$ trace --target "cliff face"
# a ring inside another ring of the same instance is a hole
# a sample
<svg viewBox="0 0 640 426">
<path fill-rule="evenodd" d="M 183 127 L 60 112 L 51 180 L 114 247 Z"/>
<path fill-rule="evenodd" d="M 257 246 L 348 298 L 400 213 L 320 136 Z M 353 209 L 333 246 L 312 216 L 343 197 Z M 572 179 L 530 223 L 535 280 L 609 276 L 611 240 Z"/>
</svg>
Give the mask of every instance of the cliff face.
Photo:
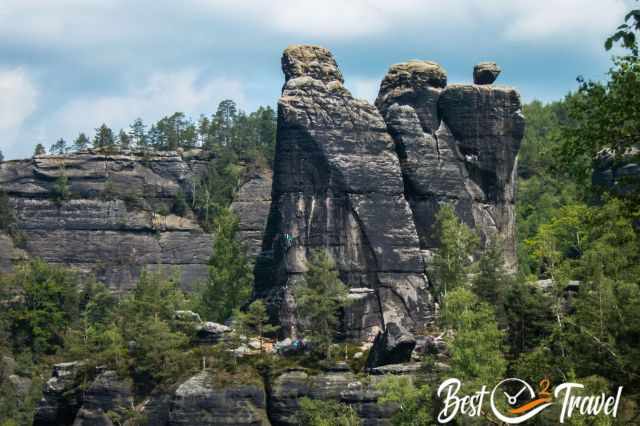
<svg viewBox="0 0 640 426">
<path fill-rule="evenodd" d="M 0 163 L 0 186 L 9 196 L 9 202 L 15 212 L 17 229 L 20 233 L 20 248 L 7 236 L 0 235 L 1 268 L 6 271 L 11 268 L 12 261 L 38 256 L 50 263 L 67 265 L 95 276 L 114 290 L 126 290 L 134 285 L 142 269 L 173 268 L 180 270 L 183 285 L 188 288 L 196 282 L 206 278 L 208 260 L 212 253 L 212 235 L 205 233 L 188 206 L 176 215 L 176 197 L 179 193 L 188 194 L 192 189 L 194 179 L 205 173 L 209 159 L 202 154 L 184 157 L 172 152 L 158 152 L 145 155 L 128 154 L 108 155 L 85 153 L 60 156 L 39 156 L 28 160 Z M 246 209 L 238 209 L 241 216 L 241 232 L 253 232 L 248 240 L 257 238 L 255 231 L 266 216 L 250 202 L 245 202 Z M 270 186 L 268 173 L 262 180 L 258 173 L 242 187 L 259 188 L 264 181 Z M 66 176 L 68 195 L 64 200 L 55 200 L 61 186 L 61 176 Z M 269 202 L 264 196 L 261 202 Z M 243 216 L 244 211 L 252 213 Z"/>
<path fill-rule="evenodd" d="M 261 255 L 257 264 L 255 296 L 266 299 L 288 334 L 295 335 L 297 326 L 292 289 L 302 277 L 308 256 L 313 249 L 326 248 L 336 261 L 342 279 L 350 288 L 354 302 L 345 313 L 344 326 L 347 337 L 371 340 L 380 331 L 394 330 L 385 341 L 394 341 L 431 322 L 435 309 L 428 290 L 424 261 L 436 246 L 433 229 L 437 209 L 444 203 L 452 203 L 458 216 L 470 226 L 478 230 L 484 243 L 499 238 L 505 245 L 505 261 L 508 266 L 515 266 L 515 234 L 514 195 L 516 160 L 524 128 L 518 92 L 511 88 L 485 84 L 447 86 L 446 71 L 435 62 L 413 61 L 392 66 L 382 82 L 375 107 L 353 97 L 343 84 L 342 74 L 329 50 L 314 46 L 292 46 L 284 51 L 282 65 L 286 80 L 278 106 L 278 130 L 271 210 Z M 480 83 L 492 83 L 500 70 L 492 63 L 489 74 L 477 79 Z M 405 343 L 409 346 L 416 343 L 409 338 Z"/>
<path fill-rule="evenodd" d="M 392 321 L 412 330 L 425 323 L 432 314 L 418 238 L 409 206 L 405 198 L 401 170 L 392 139 L 378 110 L 366 102 L 355 99 L 343 85 L 342 75 L 329 51 L 320 47 L 294 46 L 285 50 L 282 61 L 286 81 L 278 106 L 278 128 L 271 209 L 263 246 L 265 253 L 259 260 L 256 279 L 256 297 L 266 297 L 276 310 L 287 334 L 296 335 L 295 303 L 291 291 L 306 269 L 306 262 L 311 250 L 326 247 L 336 261 L 342 280 L 353 290 L 354 302 L 346 316 L 346 330 L 349 337 L 361 339 L 371 338 Z"/>
</svg>

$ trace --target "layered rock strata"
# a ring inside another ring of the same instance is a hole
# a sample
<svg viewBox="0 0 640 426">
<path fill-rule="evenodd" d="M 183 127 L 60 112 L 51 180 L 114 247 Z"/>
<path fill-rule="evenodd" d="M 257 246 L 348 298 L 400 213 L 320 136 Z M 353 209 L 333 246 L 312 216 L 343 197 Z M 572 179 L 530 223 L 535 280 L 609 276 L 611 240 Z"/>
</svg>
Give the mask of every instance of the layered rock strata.
<svg viewBox="0 0 640 426">
<path fill-rule="evenodd" d="M 437 64 L 427 61 L 412 61 L 392 66 L 382 82 L 376 104 L 382 115 L 393 138 L 402 169 L 406 197 L 411 207 L 422 250 L 430 251 L 438 247 L 433 227 L 438 209 L 444 203 L 452 203 L 457 214 L 465 223 L 478 231 L 484 243 L 496 239 L 501 241 L 505 249 L 505 263 L 512 268 L 516 265 L 515 238 L 515 175 L 518 152 L 524 132 L 524 121 L 518 92 L 513 88 L 488 84 L 478 85 L 447 85 L 446 72 Z M 499 68 L 486 65 L 481 70 L 484 74 Z"/>
<path fill-rule="evenodd" d="M 433 314 L 416 230 L 409 205 L 405 199 L 402 172 L 392 139 L 378 110 L 366 102 L 354 98 L 344 86 L 341 72 L 329 50 L 316 46 L 292 46 L 284 51 L 282 65 L 286 80 L 278 106 L 278 128 L 271 208 L 263 244 L 263 252 L 257 261 L 255 296 L 267 299 L 274 315 L 278 317 L 285 334 L 295 336 L 300 326 L 296 317 L 293 289 L 307 269 L 307 262 L 313 249 L 326 249 L 335 260 L 342 280 L 351 288 L 354 302 L 346 311 L 344 327 L 345 336 L 361 340 L 371 340 L 391 322 L 406 330 L 415 330 L 428 322 Z"/>
<path fill-rule="evenodd" d="M 178 194 L 187 195 L 193 192 L 195 184 L 207 171 L 209 161 L 217 161 L 205 152 L 196 151 L 182 154 L 172 152 L 156 152 L 144 154 L 130 152 L 111 155 L 89 152 L 61 156 L 47 155 L 25 160 L 0 163 L 0 189 L 8 194 L 10 206 L 15 213 L 18 239 L 0 233 L 0 272 L 11 270 L 14 264 L 25 259 L 39 257 L 52 264 L 61 264 L 95 276 L 116 291 L 131 289 L 143 268 L 179 270 L 184 288 L 188 289 L 207 277 L 207 264 L 212 252 L 213 236 L 203 230 L 189 206 L 181 206 L 180 215 L 175 214 Z M 240 237 L 254 255 L 262 236 L 270 202 L 271 172 L 257 171 L 246 177 L 231 208 L 240 216 Z M 63 197 L 60 193 L 63 185 L 67 192 Z"/>
</svg>

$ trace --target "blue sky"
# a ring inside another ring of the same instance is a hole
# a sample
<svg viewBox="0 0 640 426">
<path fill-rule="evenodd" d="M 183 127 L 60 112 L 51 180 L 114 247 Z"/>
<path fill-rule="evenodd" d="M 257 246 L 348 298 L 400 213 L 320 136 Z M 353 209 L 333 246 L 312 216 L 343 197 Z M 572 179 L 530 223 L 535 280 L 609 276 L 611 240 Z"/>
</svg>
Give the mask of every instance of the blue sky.
<svg viewBox="0 0 640 426">
<path fill-rule="evenodd" d="M 0 148 L 7 158 L 29 157 L 38 141 L 48 147 L 60 137 L 71 140 L 81 131 L 93 134 L 93 129 L 104 122 L 118 131 L 139 116 L 149 123 L 175 111 L 182 111 L 193 117 L 214 112 L 219 100 L 233 98 L 241 108 L 250 111 L 260 105 L 275 105 L 283 82 L 280 66 L 280 54 L 287 45 L 305 43 L 320 44 L 332 50 L 344 73 L 347 87 L 357 96 L 373 101 L 380 81 L 391 64 L 411 59 L 428 59 L 441 63 L 448 72 L 450 82 L 471 82 L 473 65 L 480 60 L 495 60 L 504 70 L 497 83 L 518 87 L 524 99 L 556 100 L 575 88 L 577 75 L 603 80 L 612 56 L 602 48 L 604 39 L 621 23 L 624 15 L 635 3 L 628 0 L 341 0 L 272 0 L 266 1 L 242 0 L 0 0 Z"/>
</svg>

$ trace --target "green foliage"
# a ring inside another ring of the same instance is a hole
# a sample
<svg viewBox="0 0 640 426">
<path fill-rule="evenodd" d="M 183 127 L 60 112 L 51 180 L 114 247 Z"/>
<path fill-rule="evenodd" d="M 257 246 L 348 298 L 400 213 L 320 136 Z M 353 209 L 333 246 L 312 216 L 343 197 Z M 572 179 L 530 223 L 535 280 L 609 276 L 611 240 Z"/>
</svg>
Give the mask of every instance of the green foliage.
<svg viewBox="0 0 640 426">
<path fill-rule="evenodd" d="M 353 408 L 349 405 L 331 400 L 315 400 L 305 397 L 299 400 L 299 410 L 296 416 L 296 424 L 308 426 L 359 426 L 361 422 Z"/>
<path fill-rule="evenodd" d="M 638 57 L 638 49 L 636 36 L 636 32 L 640 31 L 640 10 L 636 9 L 628 12 L 624 19 L 625 22 L 618 27 L 616 32 L 605 41 L 605 46 L 606 50 L 610 50 L 616 42 L 621 42 L 622 47 L 630 50 L 633 56 Z"/>
<path fill-rule="evenodd" d="M 561 140 L 561 127 L 570 123 L 567 100 L 545 104 L 535 101 L 522 107 L 527 123 L 518 162 L 517 202 L 516 206 L 519 267 L 523 275 L 535 273 L 537 267 L 524 242 L 534 236 L 540 225 L 548 222 L 561 206 L 575 202 L 578 192 L 573 176 L 569 175 L 559 162 L 556 153 Z"/>
<path fill-rule="evenodd" d="M 412 379 L 406 376 L 390 376 L 385 378 L 376 385 L 377 390 L 381 391 L 382 395 L 377 402 L 380 404 L 392 404 L 398 407 L 398 410 L 392 419 L 392 424 L 399 426 L 423 426 L 435 424 L 432 403 L 432 393 L 430 388 L 427 384 L 416 387 Z"/>
<path fill-rule="evenodd" d="M 562 128 L 562 140 L 557 152 L 562 165 L 577 177 L 580 184 L 588 188 L 591 183 L 591 174 L 603 151 L 612 155 L 615 161 L 638 161 L 638 142 L 640 135 L 640 101 L 633 94 L 640 90 L 640 59 L 636 56 L 615 57 L 613 66 L 609 72 L 609 80 L 604 82 L 583 81 L 578 92 L 568 100 L 569 114 L 572 120 Z M 637 180 L 632 180 L 631 190 L 616 194 L 630 200 L 637 206 L 640 198 Z M 596 186 L 591 190 L 597 193 L 610 189 Z"/>
<path fill-rule="evenodd" d="M 188 210 L 188 206 L 185 194 L 180 188 L 176 194 L 176 195 L 172 209 L 173 213 L 179 216 L 184 216 Z"/>
<path fill-rule="evenodd" d="M 61 138 L 55 143 L 50 147 L 50 154 L 64 155 L 64 154 L 68 152 L 69 148 L 65 140 Z"/>
<path fill-rule="evenodd" d="M 246 250 L 242 243 L 237 240 L 238 224 L 238 217 L 229 209 L 222 209 L 215 220 L 213 230 L 215 234 L 215 239 L 213 249 L 213 254 L 209 262 L 209 271 L 207 283 L 200 292 L 200 298 L 197 310 L 202 316 L 208 320 L 223 322 L 230 317 L 233 311 L 247 302 L 251 292 L 252 276 L 251 266 L 246 255 Z"/>
<path fill-rule="evenodd" d="M 55 202 L 60 203 L 69 199 L 71 195 L 69 184 L 69 180 L 63 170 L 58 178 L 57 178 L 52 191 L 52 197 Z"/>
<path fill-rule="evenodd" d="M 128 134 L 122 128 L 119 132 L 117 139 L 117 145 L 122 149 L 126 150 L 130 149 L 131 145 L 131 140 Z"/>
<path fill-rule="evenodd" d="M 29 350 L 37 357 L 47 354 L 52 354 L 62 347 L 64 333 L 66 329 L 78 315 L 79 298 L 80 294 L 77 287 L 77 277 L 63 268 L 49 265 L 41 260 L 35 260 L 27 264 L 20 266 L 15 274 L 7 278 L 3 283 L 2 293 L 3 303 L 7 307 L 2 314 L 3 319 L 7 322 L 13 347 L 17 350 L 21 348 Z"/>
<path fill-rule="evenodd" d="M 240 177 L 244 169 L 238 162 L 238 157 L 234 150 L 226 148 L 220 148 L 218 152 L 220 157 L 215 161 L 210 162 L 208 166 L 207 173 L 201 178 L 193 182 L 194 187 L 192 203 L 194 209 L 198 215 L 203 226 L 206 230 L 211 231 L 212 225 L 215 218 L 219 213 L 230 205 L 234 195 L 239 185 Z"/>
<path fill-rule="evenodd" d="M 307 266 L 308 270 L 304 275 L 304 280 L 295 284 L 294 293 L 298 313 L 304 328 L 303 333 L 305 337 L 309 337 L 318 353 L 329 355 L 330 345 L 335 335 L 339 320 L 340 310 L 349 303 L 347 287 L 339 278 L 335 263 L 329 254 L 325 250 L 313 252 Z"/>
<path fill-rule="evenodd" d="M 46 150 L 44 146 L 40 143 L 39 143 L 35 146 L 34 151 L 34 156 L 44 155 L 46 154 Z"/>
<path fill-rule="evenodd" d="M 103 123 L 99 128 L 95 129 L 96 133 L 93 140 L 93 144 L 94 148 L 103 150 L 107 152 L 114 151 L 116 144 L 115 137 L 112 130 L 107 125 Z"/>
<path fill-rule="evenodd" d="M 260 341 L 260 352 L 263 352 L 263 337 L 267 334 L 275 333 L 279 327 L 269 324 L 268 325 L 269 317 L 264 302 L 260 300 L 256 300 L 250 304 L 246 312 L 238 311 L 233 315 L 235 320 L 234 325 L 237 332 L 247 335 L 257 335 Z"/>
<path fill-rule="evenodd" d="M 453 331 L 449 342 L 451 357 L 451 371 L 447 372 L 448 376 L 460 378 L 470 389 L 495 382 L 497 378 L 504 377 L 507 364 L 502 351 L 504 334 L 498 327 L 493 309 L 486 303 L 479 300 L 477 296 L 468 289 L 460 287 L 449 292 L 445 297 L 442 315 L 442 326 Z"/>
<path fill-rule="evenodd" d="M 89 147 L 90 143 L 90 141 L 86 135 L 84 134 L 86 133 L 80 133 L 73 143 L 73 149 L 77 151 L 81 151 L 85 150 Z"/>
<path fill-rule="evenodd" d="M 142 118 L 138 118 L 130 125 L 129 136 L 132 145 L 140 149 L 145 150 L 148 148 L 148 140 L 147 135 L 145 129 L 146 127 L 143 122 Z"/>
<path fill-rule="evenodd" d="M 457 218 L 452 206 L 446 204 L 441 206 L 436 216 L 434 227 L 438 243 L 438 249 L 435 254 L 432 267 L 435 280 L 435 294 L 442 300 L 446 293 L 465 284 L 467 280 L 467 275 L 472 262 L 472 256 L 479 244 L 479 236 Z"/>
</svg>

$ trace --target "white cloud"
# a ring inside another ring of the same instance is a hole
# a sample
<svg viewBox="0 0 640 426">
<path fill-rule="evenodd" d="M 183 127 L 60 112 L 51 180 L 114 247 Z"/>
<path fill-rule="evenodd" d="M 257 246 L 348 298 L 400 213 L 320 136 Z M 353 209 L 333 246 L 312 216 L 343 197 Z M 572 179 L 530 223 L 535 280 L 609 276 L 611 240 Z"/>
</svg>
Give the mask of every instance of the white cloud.
<svg viewBox="0 0 640 426">
<path fill-rule="evenodd" d="M 243 87 L 239 81 L 222 78 L 215 78 L 204 81 L 199 80 L 199 72 L 193 69 L 185 69 L 180 71 L 168 73 L 157 73 L 150 76 L 143 82 L 131 88 L 129 92 L 120 96 L 112 95 L 72 100 L 66 105 L 46 123 L 46 133 L 50 135 L 55 134 L 71 139 L 80 131 L 92 133 L 94 128 L 104 122 L 115 130 L 126 128 L 137 116 L 150 123 L 164 116 L 180 110 L 196 119 L 200 113 L 214 111 L 220 101 L 227 98 L 232 99 L 242 108 L 247 102 Z"/>
<path fill-rule="evenodd" d="M 452 35 L 461 32 L 472 34 L 472 30 L 497 33 L 508 40 L 543 41 L 554 41 L 560 44 L 591 38 L 601 40 L 603 35 L 613 30 L 621 21 L 625 12 L 633 3 L 628 0 L 528 0 L 396 0 L 392 2 L 385 0 L 327 0 L 320 2 L 313 0 L 273 0 L 269 2 L 258 0 L 247 0 L 240 2 L 233 0 L 191 0 L 198 4 L 207 7 L 211 13 L 229 15 L 278 32 L 305 37 L 333 39 L 353 39 L 376 35 L 409 32 L 417 28 L 430 31 L 435 35 L 442 30 Z"/>
<path fill-rule="evenodd" d="M 24 121 L 36 108 L 37 104 L 38 92 L 34 84 L 22 67 L 13 69 L 0 71 L 0 130 L 11 130 L 20 126 Z"/>
</svg>

